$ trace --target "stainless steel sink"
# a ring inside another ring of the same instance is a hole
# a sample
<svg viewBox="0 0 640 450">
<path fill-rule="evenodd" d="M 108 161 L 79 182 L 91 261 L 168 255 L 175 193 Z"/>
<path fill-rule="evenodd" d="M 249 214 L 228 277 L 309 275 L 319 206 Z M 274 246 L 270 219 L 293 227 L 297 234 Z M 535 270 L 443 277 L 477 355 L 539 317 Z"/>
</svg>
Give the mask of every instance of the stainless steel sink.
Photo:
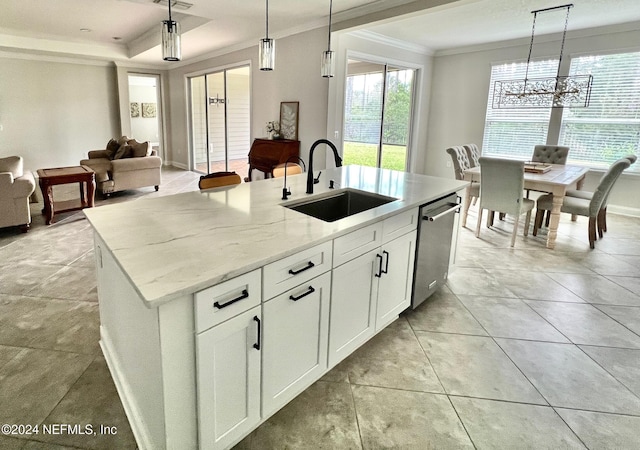
<svg viewBox="0 0 640 450">
<path fill-rule="evenodd" d="M 345 189 L 334 193 L 328 196 L 324 195 L 320 197 L 300 202 L 283 205 L 288 208 L 319 219 L 328 222 L 332 222 L 398 200 L 395 198 L 389 197 L 358 190 L 352 189 Z"/>
</svg>

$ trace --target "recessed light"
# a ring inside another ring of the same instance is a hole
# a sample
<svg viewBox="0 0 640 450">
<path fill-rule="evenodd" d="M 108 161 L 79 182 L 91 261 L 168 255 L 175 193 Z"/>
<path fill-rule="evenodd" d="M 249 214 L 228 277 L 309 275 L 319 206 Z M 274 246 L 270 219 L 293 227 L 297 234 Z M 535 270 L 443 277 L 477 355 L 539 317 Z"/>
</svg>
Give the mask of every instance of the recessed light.
<svg viewBox="0 0 640 450">
<path fill-rule="evenodd" d="M 91 32 L 92 30 L 88 28 L 81 28 L 80 31 L 83 32 Z"/>
<path fill-rule="evenodd" d="M 116 37 L 111 38 L 114 40 L 120 40 L 123 38 L 121 37 L 116 36 Z"/>
</svg>

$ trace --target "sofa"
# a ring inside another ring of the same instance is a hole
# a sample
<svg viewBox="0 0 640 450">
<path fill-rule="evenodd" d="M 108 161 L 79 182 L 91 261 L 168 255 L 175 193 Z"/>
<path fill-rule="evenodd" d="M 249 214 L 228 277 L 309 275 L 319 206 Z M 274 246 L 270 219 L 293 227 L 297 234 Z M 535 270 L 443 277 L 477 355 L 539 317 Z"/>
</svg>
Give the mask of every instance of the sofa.
<svg viewBox="0 0 640 450">
<path fill-rule="evenodd" d="M 140 143 L 123 135 L 119 140 L 111 139 L 104 150 L 92 150 L 88 152 L 88 158 L 80 161 L 80 165 L 85 165 L 93 169 L 96 175 L 96 186 L 98 191 L 107 197 L 114 192 L 151 186 L 158 190 L 161 183 L 161 171 L 162 161 L 155 151 L 151 149 L 149 142 Z"/>
<path fill-rule="evenodd" d="M 31 218 L 29 204 L 30 196 L 34 193 L 35 187 L 35 181 L 31 171 L 24 172 L 23 165 L 23 158 L 19 156 L 9 156 L 11 157 L 0 158 L 0 228 L 14 226 L 20 226 L 23 232 L 27 232 L 30 228 Z"/>
</svg>

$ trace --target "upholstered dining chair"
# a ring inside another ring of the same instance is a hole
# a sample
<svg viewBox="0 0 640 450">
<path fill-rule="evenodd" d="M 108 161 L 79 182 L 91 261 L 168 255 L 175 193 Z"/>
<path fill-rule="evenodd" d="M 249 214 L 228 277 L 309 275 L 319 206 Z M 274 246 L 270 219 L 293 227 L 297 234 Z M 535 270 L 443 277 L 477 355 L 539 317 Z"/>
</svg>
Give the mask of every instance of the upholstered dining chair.
<svg viewBox="0 0 640 450">
<path fill-rule="evenodd" d="M 609 193 L 622 171 L 629 167 L 631 163 L 628 158 L 622 158 L 612 164 L 599 183 L 591 198 L 587 199 L 564 196 L 561 212 L 589 217 L 588 230 L 589 243 L 591 249 L 595 249 L 596 231 L 596 225 L 598 217 L 601 213 L 602 207 L 609 194 Z M 551 211 L 553 204 L 553 194 L 547 194 L 537 199 L 537 208 L 533 234 L 537 236 L 537 231 L 542 225 L 542 221 L 545 211 Z"/>
<path fill-rule="evenodd" d="M 458 180 L 464 180 L 464 171 L 471 167 L 467 152 L 464 146 L 455 146 L 446 149 L 446 152 L 451 156 L 455 178 Z M 480 183 L 472 183 L 470 190 L 470 201 L 465 203 L 466 206 L 463 217 L 467 217 L 468 210 L 472 199 L 475 204 L 480 194 Z M 466 227 L 466 222 L 461 225 Z"/>
<path fill-rule="evenodd" d="M 533 152 L 531 159 L 532 162 L 539 162 L 553 164 L 566 164 L 569 151 L 569 147 L 565 146 L 536 145 Z"/>
<path fill-rule="evenodd" d="M 224 186 L 240 184 L 241 180 L 240 176 L 234 172 L 216 172 L 201 176 L 198 185 L 200 190 L 214 188 Z"/>
<path fill-rule="evenodd" d="M 487 227 L 491 226 L 493 211 L 513 215 L 515 219 L 510 246 L 514 247 L 519 221 L 521 214 L 526 213 L 526 218 L 524 226 L 524 236 L 527 236 L 531 218 L 531 212 L 535 205 L 535 201 L 522 197 L 524 185 L 524 161 L 482 157 L 479 159 L 481 171 L 480 196 L 476 229 L 476 237 L 479 237 L 483 212 L 484 208 L 490 211 L 487 220 Z"/>
<path fill-rule="evenodd" d="M 599 237 L 602 238 L 603 237 L 603 233 L 607 231 L 606 214 L 608 202 L 608 194 L 603 203 L 600 213 L 597 219 L 597 228 Z M 578 190 L 573 190 L 567 190 L 565 195 L 567 196 L 591 200 L 594 193 L 590 191 Z M 637 160 L 637 155 L 631 154 L 624 157 L 629 160 L 630 164 L 634 164 Z"/>
<path fill-rule="evenodd" d="M 471 167 L 475 167 L 479 165 L 479 158 L 481 157 L 481 153 L 479 149 L 476 144 L 472 143 L 463 145 L 467 154 L 469 161 Z"/>
</svg>

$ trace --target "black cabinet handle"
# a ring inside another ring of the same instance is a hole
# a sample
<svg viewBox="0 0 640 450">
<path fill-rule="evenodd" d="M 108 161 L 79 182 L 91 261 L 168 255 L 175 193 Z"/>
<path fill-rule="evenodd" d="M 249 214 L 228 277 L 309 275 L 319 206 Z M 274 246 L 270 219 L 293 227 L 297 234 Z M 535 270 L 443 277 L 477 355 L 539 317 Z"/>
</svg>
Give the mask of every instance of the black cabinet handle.
<svg viewBox="0 0 640 450">
<path fill-rule="evenodd" d="M 378 271 L 375 275 L 375 277 L 381 277 L 382 271 L 383 256 L 379 254 L 376 254 L 376 258 L 379 258 L 379 264 Z"/>
<path fill-rule="evenodd" d="M 257 342 L 253 344 L 253 348 L 257 349 L 255 350 L 260 350 L 261 334 L 261 322 L 258 316 L 254 316 L 253 320 L 257 322 Z"/>
<path fill-rule="evenodd" d="M 389 253 L 385 250 L 384 252 L 383 250 L 383 255 L 386 255 L 386 259 L 385 268 L 384 270 L 380 270 L 382 271 L 380 272 L 385 274 L 388 273 L 389 261 Z"/>
<path fill-rule="evenodd" d="M 295 301 L 297 301 L 315 292 L 315 289 L 311 286 L 309 286 L 308 290 L 304 293 L 296 297 L 292 295 L 289 296 L 289 299 Z"/>
<path fill-rule="evenodd" d="M 225 308 L 225 307 L 229 306 L 234 303 L 249 297 L 249 294 L 247 289 L 242 290 L 242 294 L 238 297 L 226 303 L 222 304 L 216 301 L 213 306 L 219 309 Z"/>
<path fill-rule="evenodd" d="M 295 271 L 291 269 L 287 272 L 292 275 L 296 275 L 314 267 L 316 265 L 311 261 L 309 261 L 305 267 L 301 269 Z"/>
</svg>

